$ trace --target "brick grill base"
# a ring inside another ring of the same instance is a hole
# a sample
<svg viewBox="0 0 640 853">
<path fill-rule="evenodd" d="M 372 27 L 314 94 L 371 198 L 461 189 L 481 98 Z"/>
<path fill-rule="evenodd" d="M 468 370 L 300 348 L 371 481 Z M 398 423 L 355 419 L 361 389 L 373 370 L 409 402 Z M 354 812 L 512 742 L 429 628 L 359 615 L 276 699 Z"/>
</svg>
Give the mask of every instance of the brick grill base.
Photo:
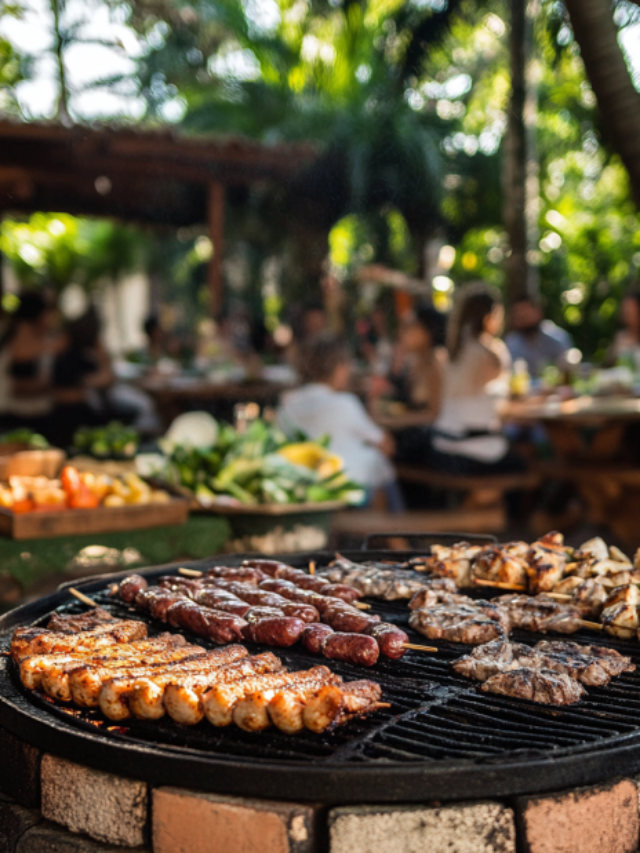
<svg viewBox="0 0 640 853">
<path fill-rule="evenodd" d="M 150 790 L 146 783 L 96 771 L 38 751 L 0 729 L 0 853 L 136 853 L 336 853 L 587 853 L 637 853 L 640 827 L 638 779 L 618 779 L 602 785 L 540 796 L 466 803 L 326 808 L 311 805 L 229 797 L 167 787 Z"/>
</svg>

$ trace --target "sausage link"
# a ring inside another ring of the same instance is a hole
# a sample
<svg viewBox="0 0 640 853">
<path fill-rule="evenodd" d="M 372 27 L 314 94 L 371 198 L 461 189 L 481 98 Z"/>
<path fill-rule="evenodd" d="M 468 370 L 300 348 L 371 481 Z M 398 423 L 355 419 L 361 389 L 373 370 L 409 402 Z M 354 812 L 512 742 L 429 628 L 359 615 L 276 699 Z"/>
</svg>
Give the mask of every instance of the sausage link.
<svg viewBox="0 0 640 853">
<path fill-rule="evenodd" d="M 167 619 L 171 625 L 191 631 L 199 636 L 205 637 L 219 644 L 229 643 L 243 638 L 243 630 L 247 625 L 246 621 L 240 617 L 226 612 L 209 609 L 189 600 L 185 599 L 175 603 L 168 608 Z"/>
<path fill-rule="evenodd" d="M 378 623 L 370 628 L 367 633 L 377 641 L 380 648 L 380 652 L 386 657 L 393 659 L 400 659 L 406 652 L 405 644 L 409 642 L 409 638 L 407 634 L 395 625 L 388 623 Z"/>
<path fill-rule="evenodd" d="M 322 653 L 328 659 L 333 659 L 371 667 L 377 662 L 380 650 L 377 641 L 372 637 L 360 634 L 338 633 L 333 633 L 326 638 L 322 646 Z"/>
<path fill-rule="evenodd" d="M 269 576 L 272 577 L 277 577 L 277 572 L 282 569 L 289 569 L 293 568 L 279 561 L 266 559 L 248 559 L 243 561 L 242 566 L 259 569 Z"/>
<path fill-rule="evenodd" d="M 201 605 L 233 614 L 241 617 L 245 616 L 246 612 L 250 609 L 251 605 L 241 600 L 231 593 L 224 590 L 204 586 L 196 592 L 194 600 Z"/>
<path fill-rule="evenodd" d="M 306 626 L 302 620 L 291 617 L 273 617 L 264 619 L 255 623 L 247 625 L 243 632 L 245 639 L 274 646 L 288 647 L 297 642 Z"/>
<path fill-rule="evenodd" d="M 322 613 L 322 618 L 325 623 L 330 625 L 334 630 L 349 633 L 365 633 L 380 621 L 380 617 L 375 615 L 368 615 L 344 603 L 335 603 Z"/>
<path fill-rule="evenodd" d="M 301 641 L 306 650 L 314 654 L 322 654 L 322 647 L 324 642 L 328 636 L 334 633 L 333 629 L 329 626 L 321 623 L 308 625 L 302 633 L 301 637 Z"/>
<path fill-rule="evenodd" d="M 213 567 L 207 570 L 205 574 L 205 578 L 219 578 L 231 581 L 235 581 L 249 583 L 257 586 L 260 582 L 269 576 L 258 567 L 243 566 L 241 567 Z"/>
<path fill-rule="evenodd" d="M 118 589 L 118 596 L 126 603 L 132 603 L 138 593 L 146 589 L 148 584 L 145 578 L 138 574 L 132 574 L 123 579 L 120 583 Z"/>
</svg>

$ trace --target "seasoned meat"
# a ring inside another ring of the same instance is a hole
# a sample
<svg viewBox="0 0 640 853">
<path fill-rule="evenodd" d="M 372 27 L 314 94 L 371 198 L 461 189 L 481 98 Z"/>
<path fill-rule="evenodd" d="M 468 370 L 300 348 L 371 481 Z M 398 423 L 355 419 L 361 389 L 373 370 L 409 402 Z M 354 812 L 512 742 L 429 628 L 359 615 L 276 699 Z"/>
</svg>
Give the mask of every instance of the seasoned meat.
<svg viewBox="0 0 640 853">
<path fill-rule="evenodd" d="M 461 658 L 452 664 L 454 670 L 461 675 L 483 681 L 498 673 L 533 665 L 535 655 L 529 647 L 523 644 L 512 643 L 504 639 L 498 639 L 475 648 L 472 653 Z"/>
<path fill-rule="evenodd" d="M 640 622 L 637 607 L 631 604 L 623 603 L 619 603 L 603 609 L 601 616 L 601 621 L 605 631 L 611 635 L 627 639 L 634 638 L 640 626 Z"/>
<path fill-rule="evenodd" d="M 340 685 L 329 685 L 322 687 L 316 695 L 308 701 L 303 711 L 303 720 L 305 727 L 316 733 L 320 733 L 333 726 L 341 724 L 356 716 L 374 711 L 381 696 L 381 686 L 375 682 L 362 680 Z"/>
<path fill-rule="evenodd" d="M 573 633 L 579 629 L 582 619 L 582 615 L 579 609 L 573 605 L 560 603 L 544 595 L 533 597 L 522 595 L 508 595 L 499 597 L 494 601 L 507 613 L 512 627 L 516 627 L 528 631 L 544 633 L 550 632 L 565 633 Z"/>
<path fill-rule="evenodd" d="M 486 615 L 477 609 L 463 605 L 448 606 L 444 605 L 425 610 L 414 610 L 409 617 L 409 623 L 412 628 L 430 639 L 441 639 L 474 645 L 486 643 L 496 639 L 505 637 L 506 633 L 499 620 Z"/>
<path fill-rule="evenodd" d="M 573 704 L 579 701 L 584 695 L 585 691 L 581 684 L 565 673 L 544 669 L 522 668 L 494 675 L 482 684 L 480 689 L 484 692 L 494 693 L 534 702 L 559 706 Z"/>
<path fill-rule="evenodd" d="M 75 633 L 65 633 L 36 628 L 19 628 L 14 632 L 11 644 L 11 656 L 18 662 L 31 655 L 92 651 L 110 646 L 115 643 L 128 642 L 147 637 L 147 629 L 144 623 L 131 620 L 115 620 L 97 626 L 92 629 Z"/>
<path fill-rule="evenodd" d="M 102 608 L 97 607 L 85 613 L 71 615 L 54 613 L 49 620 L 47 626 L 47 630 L 52 631 L 77 633 L 92 629 L 105 623 L 112 623 L 115 619 L 109 612 Z"/>
</svg>

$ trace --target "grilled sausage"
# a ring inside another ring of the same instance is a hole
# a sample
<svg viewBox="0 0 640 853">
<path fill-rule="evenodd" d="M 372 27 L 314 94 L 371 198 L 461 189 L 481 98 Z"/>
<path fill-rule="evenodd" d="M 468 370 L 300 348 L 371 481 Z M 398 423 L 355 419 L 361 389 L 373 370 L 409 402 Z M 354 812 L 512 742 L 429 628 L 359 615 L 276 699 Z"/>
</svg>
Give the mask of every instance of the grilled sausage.
<svg viewBox="0 0 640 853">
<path fill-rule="evenodd" d="M 323 644 L 327 637 L 334 633 L 332 628 L 325 624 L 320 623 L 307 626 L 302 633 L 300 640 L 306 649 L 313 654 L 322 654 L 322 650 Z"/>
<path fill-rule="evenodd" d="M 126 603 L 132 603 L 138 593 L 146 589 L 148 584 L 145 578 L 138 574 L 132 574 L 123 579 L 118 586 L 118 596 Z"/>
<path fill-rule="evenodd" d="M 404 644 L 409 642 L 409 638 L 407 634 L 399 628 L 392 624 L 381 622 L 371 627 L 367 633 L 377 641 L 381 653 L 386 657 L 393 659 L 400 659 L 407 651 Z"/>
<path fill-rule="evenodd" d="M 236 581 L 248 583 L 256 586 L 263 580 L 269 576 L 259 568 L 246 566 L 240 567 L 212 567 L 206 571 L 206 578 L 214 577 L 232 581 Z"/>
<path fill-rule="evenodd" d="M 290 581 L 277 579 L 270 579 L 260 583 L 260 588 L 265 590 L 274 592 L 289 600 L 310 605 L 316 608 L 321 615 L 329 607 L 336 604 L 336 600 L 313 591 L 300 588 Z"/>
<path fill-rule="evenodd" d="M 86 651 L 90 652 L 122 642 L 129 642 L 147 637 L 147 629 L 143 622 L 131 620 L 116 620 L 113 622 L 105 623 L 89 630 L 76 633 L 61 633 L 39 628 L 19 628 L 14 632 L 11 643 L 11 656 L 18 662 L 32 655 L 79 652 Z"/>
<path fill-rule="evenodd" d="M 259 569 L 267 575 L 271 577 L 277 577 L 277 571 L 284 569 L 293 569 L 286 564 L 279 561 L 274 560 L 255 558 L 257 559 L 247 559 L 243 561 L 242 566 Z"/>
<path fill-rule="evenodd" d="M 272 699 L 268 702 L 267 711 L 271 723 L 281 731 L 287 734 L 296 734 L 304 729 L 303 714 L 304 709 L 309 700 L 318 693 L 320 688 L 325 685 L 312 682 L 304 685 L 293 686 L 276 692 Z M 343 680 L 338 676 L 334 675 L 325 683 L 330 684 L 339 684 Z"/>
<path fill-rule="evenodd" d="M 326 579 L 307 574 L 305 571 L 288 567 L 284 567 L 276 572 L 276 578 L 287 581 L 302 589 L 309 590 L 328 597 L 337 598 L 350 603 L 362 597 L 362 595 L 358 590 L 343 584 L 338 584 L 328 583 Z"/>
<path fill-rule="evenodd" d="M 324 657 L 366 666 L 372 666 L 378 661 L 380 651 L 378 643 L 373 637 L 360 634 L 344 633 L 331 633 L 324 641 L 322 645 L 322 653 Z"/>
<path fill-rule="evenodd" d="M 307 673 L 300 672 L 288 673 L 281 673 L 247 678 L 229 685 L 217 685 L 213 687 L 203 695 L 202 702 L 206 718 L 214 725 L 220 727 L 230 725 L 233 720 L 233 711 L 236 705 L 246 696 L 252 693 L 273 688 L 278 688 L 298 682 Z"/>
<path fill-rule="evenodd" d="M 362 597 L 362 593 L 356 589 L 343 584 L 338 584 L 326 583 L 316 590 L 320 594 L 332 598 L 338 598 L 348 603 L 352 603 L 358 600 Z"/>
<path fill-rule="evenodd" d="M 352 633 L 363 633 L 372 628 L 376 623 L 380 622 L 380 616 L 365 614 L 355 608 L 342 602 L 338 603 L 334 602 L 331 607 L 327 608 L 322 614 L 322 620 L 337 631 Z"/>
<path fill-rule="evenodd" d="M 168 622 L 174 627 L 179 627 L 211 640 L 216 643 L 223 644 L 242 639 L 244 629 L 247 623 L 241 617 L 222 611 L 207 608 L 187 599 L 183 599 L 176 602 L 169 607 L 166 614 Z"/>
<path fill-rule="evenodd" d="M 251 605 L 225 590 L 204 586 L 195 593 L 194 599 L 198 604 L 215 609 L 234 614 L 243 618 L 251 606 Z"/>
<path fill-rule="evenodd" d="M 297 642 L 306 626 L 306 623 L 299 619 L 291 617 L 270 617 L 247 625 L 243 632 L 245 639 L 255 642 L 273 646 L 288 647 Z"/>
</svg>

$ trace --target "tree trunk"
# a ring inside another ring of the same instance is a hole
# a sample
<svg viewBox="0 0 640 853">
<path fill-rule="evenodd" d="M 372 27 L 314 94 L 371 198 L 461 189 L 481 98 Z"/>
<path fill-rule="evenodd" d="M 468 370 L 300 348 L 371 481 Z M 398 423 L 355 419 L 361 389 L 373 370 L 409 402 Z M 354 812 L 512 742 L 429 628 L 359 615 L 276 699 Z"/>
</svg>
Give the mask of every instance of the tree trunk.
<svg viewBox="0 0 640 853">
<path fill-rule="evenodd" d="M 525 119 L 525 110 L 527 99 L 527 66 L 531 48 L 532 26 L 526 15 L 526 0 L 510 0 L 511 18 L 510 49 L 511 92 L 508 110 L 508 124 L 504 144 L 504 221 L 509 241 L 510 253 L 505 262 L 507 304 L 528 295 L 535 296 L 532 292 L 532 278 L 527 256 L 528 247 L 527 230 L 527 129 Z"/>
<path fill-rule="evenodd" d="M 64 61 L 64 40 L 61 27 L 61 16 L 62 0 L 50 0 L 54 23 L 54 48 L 55 58 L 58 75 L 59 90 L 57 102 L 56 115 L 57 120 L 66 125 L 70 125 L 72 122 L 69 112 L 69 97 L 66 73 L 66 69 Z"/>
<path fill-rule="evenodd" d="M 619 155 L 628 172 L 636 205 L 640 207 L 640 94 L 635 89 L 622 51 L 619 45 L 610 2 L 606 0 L 565 0 L 576 40 L 579 46 L 590 82 L 597 99 L 606 134 Z"/>
</svg>

